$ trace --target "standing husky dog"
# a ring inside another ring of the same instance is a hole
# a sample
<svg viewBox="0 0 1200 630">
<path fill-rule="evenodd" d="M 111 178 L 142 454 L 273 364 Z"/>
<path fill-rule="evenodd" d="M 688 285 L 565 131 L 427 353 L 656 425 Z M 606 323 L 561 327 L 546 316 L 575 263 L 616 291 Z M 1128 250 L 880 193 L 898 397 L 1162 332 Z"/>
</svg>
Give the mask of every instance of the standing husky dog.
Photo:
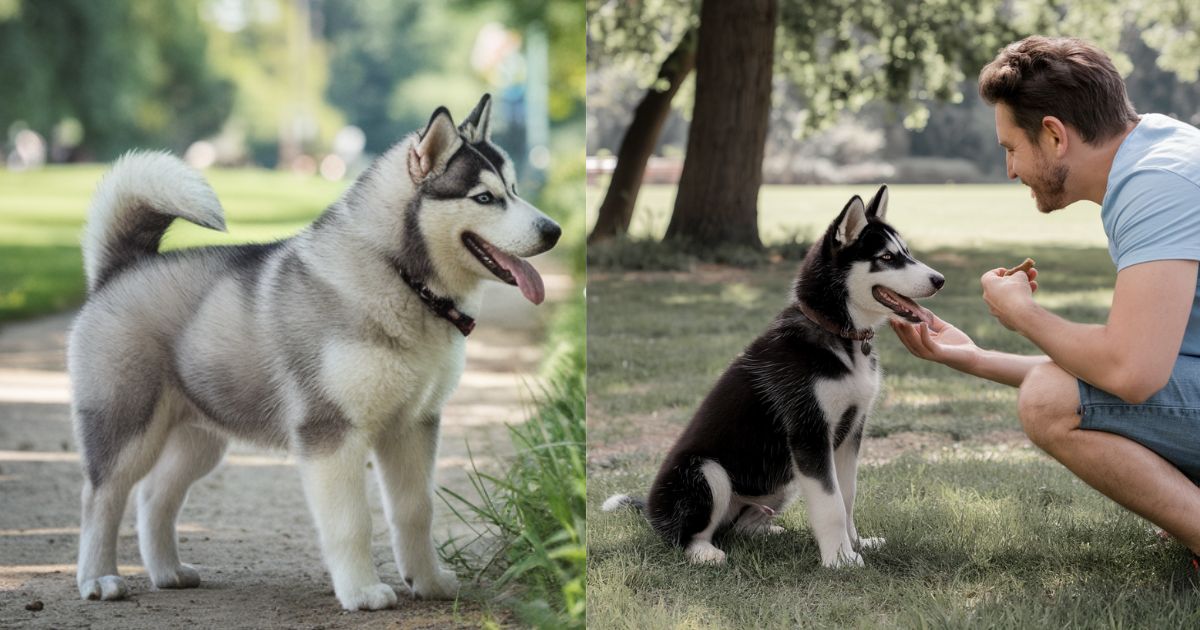
<svg viewBox="0 0 1200 630">
<path fill-rule="evenodd" d="M 528 300 L 539 304 L 545 295 L 539 274 L 521 258 L 549 250 L 560 237 L 560 227 L 518 196 L 509 157 L 489 140 L 490 98 L 486 95 L 458 129 L 445 108 L 436 110 L 423 133 L 410 135 L 377 160 L 319 219 L 295 237 L 271 244 L 203 248 L 160 254 L 157 247 L 168 225 L 177 217 L 214 229 L 225 229 L 221 206 L 201 176 L 167 154 L 126 155 L 101 182 L 91 207 L 82 250 L 90 295 L 70 335 L 68 365 L 74 392 L 72 410 L 85 469 L 77 583 L 83 599 L 119 599 L 128 592 L 116 565 L 117 530 L 130 489 L 139 479 L 137 516 L 141 557 L 157 588 L 197 587 L 198 572 L 177 557 L 175 523 L 189 485 L 212 470 L 222 457 L 228 437 L 294 450 L 337 598 L 345 609 L 382 609 L 397 603 L 393 588 L 380 582 L 370 552 L 371 526 L 365 491 L 365 464 L 371 456 L 379 476 L 397 564 L 414 596 L 452 598 L 459 588 L 454 573 L 439 567 L 431 535 L 433 473 L 441 408 L 457 384 L 464 365 L 464 344 L 480 306 L 479 282 L 493 277 L 517 286 Z"/>
<path fill-rule="evenodd" d="M 880 372 L 869 340 L 890 315 L 919 322 L 924 310 L 910 298 L 931 296 L 945 283 L 942 275 L 914 259 L 896 231 L 884 222 L 888 199 L 885 185 L 866 207 L 858 196 L 853 197 L 801 265 L 794 286 L 794 302 L 726 369 L 664 461 L 645 502 L 621 494 L 609 498 L 602 507 L 607 512 L 627 504 L 643 510 L 654 529 L 670 543 L 682 546 L 693 563 L 723 563 L 726 554 L 711 544 L 715 533 L 728 527 L 747 532 L 779 533 L 784 530 L 771 520 L 801 493 L 805 496 L 823 566 L 863 565 L 858 550 L 883 543 L 881 539 L 860 539 L 853 520 L 858 456 L 865 419 L 869 415 L 879 388 Z"/>
</svg>

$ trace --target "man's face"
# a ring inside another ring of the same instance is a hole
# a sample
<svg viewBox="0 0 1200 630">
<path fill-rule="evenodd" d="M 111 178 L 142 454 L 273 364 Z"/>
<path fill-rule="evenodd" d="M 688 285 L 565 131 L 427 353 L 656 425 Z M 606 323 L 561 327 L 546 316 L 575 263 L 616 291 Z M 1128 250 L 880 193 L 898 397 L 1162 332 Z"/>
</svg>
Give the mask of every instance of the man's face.
<svg viewBox="0 0 1200 630">
<path fill-rule="evenodd" d="M 1048 142 L 1032 142 L 1024 130 L 1015 125 L 1011 109 L 1002 102 L 995 106 L 996 127 L 999 144 L 1005 149 L 1007 176 L 1011 179 L 1018 178 L 1031 189 L 1031 193 L 1040 212 L 1049 213 L 1064 207 L 1069 203 L 1066 197 L 1065 185 L 1070 169 L 1055 157 L 1052 147 Z M 1044 136 L 1049 132 L 1039 132 L 1039 138 L 1045 140 Z"/>
</svg>

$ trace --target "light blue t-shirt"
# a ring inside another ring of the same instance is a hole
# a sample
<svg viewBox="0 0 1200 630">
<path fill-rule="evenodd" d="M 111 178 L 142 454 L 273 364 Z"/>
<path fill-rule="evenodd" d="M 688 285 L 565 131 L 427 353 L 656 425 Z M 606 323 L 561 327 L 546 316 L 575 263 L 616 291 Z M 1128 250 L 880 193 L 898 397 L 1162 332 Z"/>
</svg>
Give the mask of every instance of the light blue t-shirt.
<svg viewBox="0 0 1200 630">
<path fill-rule="evenodd" d="M 1200 129 L 1160 114 L 1145 114 L 1121 144 L 1114 158 L 1101 211 L 1104 228 L 1109 241 L 1109 251 L 1118 271 L 1133 265 L 1150 261 L 1183 259 L 1200 261 Z M 1200 279 L 1180 352 L 1184 355 L 1200 356 Z"/>
</svg>

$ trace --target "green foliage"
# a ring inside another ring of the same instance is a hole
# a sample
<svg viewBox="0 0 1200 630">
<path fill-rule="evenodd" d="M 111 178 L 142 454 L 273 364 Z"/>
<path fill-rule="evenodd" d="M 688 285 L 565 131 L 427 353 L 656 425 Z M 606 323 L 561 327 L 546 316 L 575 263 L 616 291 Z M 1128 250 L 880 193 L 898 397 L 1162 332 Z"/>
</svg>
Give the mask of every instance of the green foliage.
<svg viewBox="0 0 1200 630">
<path fill-rule="evenodd" d="M 477 496 L 468 498 L 443 487 L 442 493 L 452 511 L 476 533 L 471 540 L 451 540 L 443 548 L 443 556 L 453 565 L 477 578 L 494 579 L 491 589 L 510 592 L 499 603 L 513 608 L 526 623 L 543 628 L 583 628 L 586 599 L 585 431 L 584 414 L 585 386 L 584 340 L 585 314 L 582 300 L 576 300 L 559 312 L 547 346 L 549 383 L 536 401 L 538 409 L 526 423 L 508 429 L 517 454 L 507 470 L 497 476 L 473 468 L 470 479 Z"/>
<path fill-rule="evenodd" d="M 0 84 L 10 86 L 0 104 L 0 130 L 20 120 L 45 137 L 51 137 L 55 125 L 65 119 L 77 119 L 83 127 L 82 153 L 106 160 L 131 145 L 182 150 L 194 138 L 215 132 L 231 110 L 232 87 L 205 64 L 206 39 L 197 14 L 198 0 L 164 3 L 150 3 L 122 0 L 95 2 L 88 0 L 62 0 L 54 3 L 25 1 L 6 19 L 0 20 Z"/>
</svg>

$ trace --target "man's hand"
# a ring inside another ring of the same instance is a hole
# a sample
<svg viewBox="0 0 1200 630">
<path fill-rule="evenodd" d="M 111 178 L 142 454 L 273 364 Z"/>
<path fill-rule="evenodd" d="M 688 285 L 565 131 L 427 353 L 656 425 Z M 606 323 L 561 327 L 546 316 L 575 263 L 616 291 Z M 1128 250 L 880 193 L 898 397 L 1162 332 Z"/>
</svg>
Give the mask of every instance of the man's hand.
<svg viewBox="0 0 1200 630">
<path fill-rule="evenodd" d="M 979 358 L 979 350 L 970 337 L 954 326 L 942 320 L 931 311 L 925 310 L 926 321 L 919 324 L 914 324 L 891 318 L 889 323 L 902 343 L 911 353 L 920 358 L 944 364 L 961 371 L 970 372 Z"/>
<path fill-rule="evenodd" d="M 1032 297 L 1033 292 L 1037 290 L 1038 285 L 1036 280 L 1038 273 L 1036 269 L 1031 269 L 1027 272 L 1021 270 L 1009 275 L 1006 268 L 997 268 L 987 272 L 980 278 L 983 291 L 983 298 L 991 313 L 1002 325 L 1011 330 L 1017 330 L 1023 315 L 1036 305 Z"/>
</svg>

